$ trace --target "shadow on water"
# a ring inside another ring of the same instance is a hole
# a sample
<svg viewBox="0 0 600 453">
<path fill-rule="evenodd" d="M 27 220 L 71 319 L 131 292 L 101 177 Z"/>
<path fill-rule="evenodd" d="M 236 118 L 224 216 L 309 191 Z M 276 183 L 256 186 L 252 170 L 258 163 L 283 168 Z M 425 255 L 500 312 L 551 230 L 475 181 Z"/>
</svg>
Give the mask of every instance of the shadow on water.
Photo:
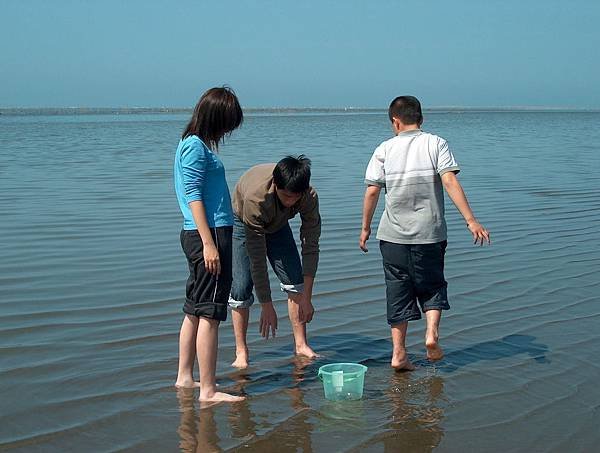
<svg viewBox="0 0 600 453">
<path fill-rule="evenodd" d="M 436 364 L 437 369 L 444 372 L 452 372 L 462 367 L 481 361 L 492 361 L 519 355 L 522 354 L 527 354 L 531 357 L 538 363 L 550 363 L 550 360 L 545 356 L 549 349 L 547 345 L 535 342 L 535 337 L 528 335 L 515 335 L 507 335 L 501 339 L 480 343 L 463 349 L 446 352 L 444 359 Z M 424 361 L 416 361 L 420 366 Z"/>
<path fill-rule="evenodd" d="M 319 367 L 327 363 L 338 362 L 353 362 L 360 363 L 370 360 L 386 360 L 390 353 L 390 343 L 388 339 L 375 338 L 361 335 L 341 334 L 328 335 L 311 337 L 311 346 L 323 356 L 315 360 L 305 359 L 292 355 L 290 346 L 279 347 L 266 353 L 258 354 L 253 358 L 251 365 L 247 370 L 235 371 L 219 379 L 222 385 L 233 390 L 232 386 L 243 382 L 244 386 L 239 388 L 241 394 L 255 396 L 288 387 L 304 386 L 313 382 L 317 379 L 317 372 Z M 264 367 L 258 368 L 261 363 L 265 364 L 268 360 L 269 364 Z M 292 373 L 289 365 L 294 365 Z"/>
<path fill-rule="evenodd" d="M 235 386 L 231 390 L 247 396 L 255 396 L 277 391 L 283 388 L 302 388 L 315 383 L 318 369 L 323 364 L 335 362 L 347 362 L 362 363 L 370 367 L 388 366 L 391 352 L 391 342 L 386 338 L 375 338 L 362 335 L 339 334 L 316 336 L 310 340 L 315 349 L 323 354 L 321 358 L 314 360 L 291 356 L 288 347 L 281 347 L 269 352 L 268 357 L 278 359 L 275 363 L 265 368 L 231 372 L 222 382 L 225 387 Z M 445 358 L 435 364 L 435 369 L 441 372 L 450 373 L 460 368 L 477 362 L 498 360 L 523 354 L 527 354 L 539 363 L 550 363 L 546 355 L 549 350 L 547 345 L 536 342 L 534 336 L 513 334 L 500 339 L 476 344 L 463 349 L 446 351 Z M 416 357 L 411 354 L 411 360 L 419 367 L 430 367 L 432 363 L 425 359 Z M 265 357 L 258 357 L 253 363 L 260 363 Z"/>
</svg>

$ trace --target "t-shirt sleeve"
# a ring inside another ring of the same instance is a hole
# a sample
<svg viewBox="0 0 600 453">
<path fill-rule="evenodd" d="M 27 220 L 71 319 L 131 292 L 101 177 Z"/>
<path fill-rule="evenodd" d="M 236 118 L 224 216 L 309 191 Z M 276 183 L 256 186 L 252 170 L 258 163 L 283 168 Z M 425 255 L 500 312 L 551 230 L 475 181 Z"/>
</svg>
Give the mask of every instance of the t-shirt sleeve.
<svg viewBox="0 0 600 453">
<path fill-rule="evenodd" d="M 203 191 L 206 173 L 207 162 L 207 158 L 205 150 L 199 143 L 192 141 L 182 150 L 181 157 L 183 183 L 185 191 L 186 202 L 199 201 L 203 200 Z"/>
<path fill-rule="evenodd" d="M 438 138 L 438 151 L 437 168 L 437 172 L 440 176 L 449 171 L 457 173 L 461 170 L 455 159 L 446 141 L 442 138 Z"/>
<path fill-rule="evenodd" d="M 382 144 L 376 148 L 369 162 L 365 175 L 365 184 L 369 185 L 373 185 L 381 187 L 385 187 L 385 170 L 384 166 L 385 156 L 385 150 L 383 144 Z"/>
</svg>

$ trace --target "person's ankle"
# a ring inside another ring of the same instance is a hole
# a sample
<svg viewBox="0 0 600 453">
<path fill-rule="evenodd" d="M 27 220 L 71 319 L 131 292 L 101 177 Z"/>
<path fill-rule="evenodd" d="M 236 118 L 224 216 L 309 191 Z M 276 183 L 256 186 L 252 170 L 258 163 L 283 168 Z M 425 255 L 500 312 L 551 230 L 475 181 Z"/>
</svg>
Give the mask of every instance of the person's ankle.
<svg viewBox="0 0 600 453">
<path fill-rule="evenodd" d="M 425 337 L 428 342 L 431 341 L 437 342 L 439 340 L 439 336 L 438 329 L 428 329 L 426 332 L 426 333 Z"/>
<path fill-rule="evenodd" d="M 217 388 L 216 383 L 203 384 L 201 381 L 200 388 L 200 393 L 201 397 L 206 398 L 211 398 L 217 392 Z"/>
<path fill-rule="evenodd" d="M 305 341 L 299 341 L 301 342 L 295 341 L 295 349 L 297 350 L 307 348 L 309 347 L 308 343 Z"/>
<path fill-rule="evenodd" d="M 177 374 L 176 382 L 193 382 L 193 377 L 192 373 L 186 372 L 183 373 L 181 372 Z"/>
<path fill-rule="evenodd" d="M 394 347 L 393 350 L 393 356 L 398 357 L 406 356 L 407 355 L 407 351 L 405 347 Z"/>
</svg>

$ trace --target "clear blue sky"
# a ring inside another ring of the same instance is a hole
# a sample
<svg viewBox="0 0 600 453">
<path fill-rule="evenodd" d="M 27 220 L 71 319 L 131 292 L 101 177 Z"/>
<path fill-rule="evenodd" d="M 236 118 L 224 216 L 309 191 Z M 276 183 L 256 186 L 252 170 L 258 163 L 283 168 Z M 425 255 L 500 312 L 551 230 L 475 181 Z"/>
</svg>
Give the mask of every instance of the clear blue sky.
<svg viewBox="0 0 600 453">
<path fill-rule="evenodd" d="M 510 106 L 519 105 L 600 108 L 600 2 L 593 0 L 497 0 L 429 0 L 425 1 L 329 0 L 216 0 L 212 1 L 190 0 L 0 0 L 0 107 L 129 106 L 191 106 L 206 87 L 228 84 L 235 89 L 245 107 L 297 106 L 302 107 L 386 107 L 392 97 L 401 94 L 415 94 L 428 106 Z"/>
</svg>

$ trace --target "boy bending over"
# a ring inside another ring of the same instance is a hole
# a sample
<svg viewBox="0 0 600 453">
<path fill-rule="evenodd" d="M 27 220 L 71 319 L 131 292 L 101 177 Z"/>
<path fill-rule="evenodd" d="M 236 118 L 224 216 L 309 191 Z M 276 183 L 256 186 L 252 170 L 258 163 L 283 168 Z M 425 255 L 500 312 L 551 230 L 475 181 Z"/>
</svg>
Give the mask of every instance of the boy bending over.
<svg viewBox="0 0 600 453">
<path fill-rule="evenodd" d="M 314 281 L 318 263 L 321 226 L 317 193 L 310 185 L 310 160 L 302 155 L 298 157 L 288 156 L 276 164 L 263 164 L 252 167 L 240 179 L 235 188 L 233 202 L 234 218 L 233 241 L 233 280 L 229 304 L 232 308 L 232 318 L 236 343 L 236 359 L 231 365 L 238 368 L 248 367 L 248 350 L 246 339 L 250 306 L 254 303 L 253 286 L 261 306 L 260 331 L 263 337 L 275 336 L 278 320 L 272 299 L 267 269 L 267 258 L 281 283 L 281 290 L 288 294 L 288 311 L 293 330 L 296 354 L 312 358 L 318 356 L 307 343 L 306 324 L 312 320 L 314 309 L 311 301 Z M 302 262 L 288 221 L 298 214 L 301 218 L 300 237 L 302 252 Z"/>
</svg>

